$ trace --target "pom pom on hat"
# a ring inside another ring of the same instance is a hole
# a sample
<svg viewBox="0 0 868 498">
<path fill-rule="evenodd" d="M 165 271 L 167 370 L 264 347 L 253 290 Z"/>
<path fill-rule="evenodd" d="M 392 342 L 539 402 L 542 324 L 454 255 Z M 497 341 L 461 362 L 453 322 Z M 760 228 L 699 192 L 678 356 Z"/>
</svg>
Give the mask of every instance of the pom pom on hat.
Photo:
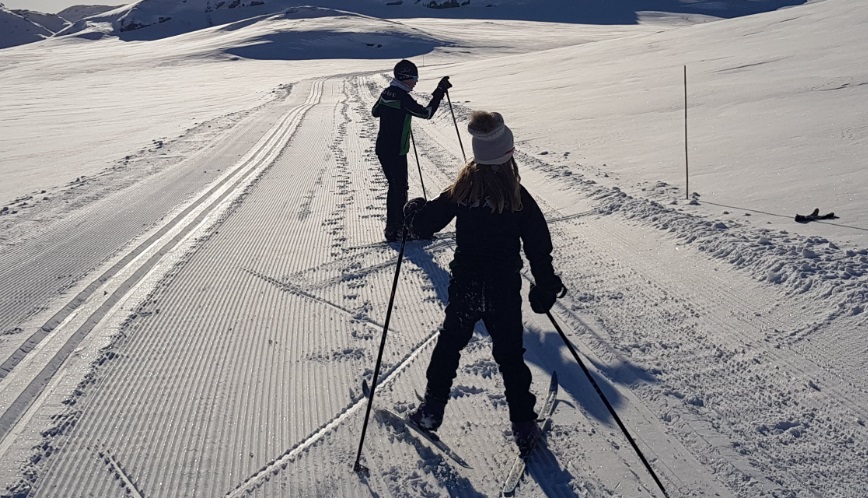
<svg viewBox="0 0 868 498">
<path fill-rule="evenodd" d="M 496 112 L 474 111 L 471 115 L 471 119 L 468 125 L 468 130 L 472 137 L 473 160 L 478 164 L 498 165 L 506 162 L 514 155 L 514 141 L 512 131 L 505 125 L 502 115 Z"/>
</svg>

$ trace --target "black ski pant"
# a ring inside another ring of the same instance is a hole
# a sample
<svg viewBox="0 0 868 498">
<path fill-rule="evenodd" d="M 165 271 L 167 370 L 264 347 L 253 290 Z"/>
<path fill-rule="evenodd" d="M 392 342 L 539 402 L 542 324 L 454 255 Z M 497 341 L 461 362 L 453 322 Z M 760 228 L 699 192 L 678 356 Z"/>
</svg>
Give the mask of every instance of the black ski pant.
<svg viewBox="0 0 868 498">
<path fill-rule="evenodd" d="M 400 230 L 403 224 L 403 208 L 407 201 L 408 193 L 408 164 L 406 155 L 385 155 L 377 154 L 378 158 L 380 162 L 383 172 L 388 182 L 388 188 L 386 205 L 387 209 L 386 226 L 389 229 Z"/>
<path fill-rule="evenodd" d="M 537 398 L 530 392 L 531 372 L 524 361 L 523 332 L 521 305 L 521 277 L 517 271 L 489 277 L 482 273 L 453 271 L 449 286 L 445 319 L 427 371 L 427 395 L 446 402 L 459 365 L 460 352 L 471 339 L 476 322 L 482 320 L 493 342 L 493 356 L 498 366 L 504 382 L 511 422 L 521 422 L 537 419 L 537 413 L 533 410 Z"/>
</svg>

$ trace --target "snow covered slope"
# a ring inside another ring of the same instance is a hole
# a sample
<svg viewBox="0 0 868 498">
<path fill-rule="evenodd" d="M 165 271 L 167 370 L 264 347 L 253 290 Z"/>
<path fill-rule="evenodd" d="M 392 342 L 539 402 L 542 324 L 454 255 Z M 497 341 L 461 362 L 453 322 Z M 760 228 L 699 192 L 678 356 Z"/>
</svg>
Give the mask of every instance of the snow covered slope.
<svg viewBox="0 0 868 498">
<path fill-rule="evenodd" d="M 67 20 L 56 14 L 46 14 L 28 10 L 16 9 L 13 12 L 36 24 L 37 24 L 47 29 L 53 33 L 61 30 L 71 23 Z"/>
<path fill-rule="evenodd" d="M 394 424 L 372 418 L 361 454 L 369 476 L 351 472 L 366 408 L 360 382 L 372 378 L 398 258 L 398 247 L 382 243 L 386 184 L 372 148 L 377 124 L 369 112 L 399 55 L 418 61 L 421 79 L 414 95 L 425 102 L 439 77 L 450 74 L 455 85 L 433 120 L 412 122 L 419 163 L 411 156 L 411 195 L 433 195 L 452 180 L 468 149 L 467 116 L 472 109 L 500 110 L 515 133 L 522 182 L 539 201 L 553 234 L 555 264 L 570 292 L 554 306 L 554 316 L 672 497 L 864 496 L 868 485 L 868 376 L 864 368 L 868 345 L 868 183 L 865 102 L 868 98 L 868 4 L 828 0 L 747 17 L 692 25 L 680 15 L 644 14 L 639 25 L 609 26 L 485 19 L 380 18 L 315 9 L 265 14 L 169 37 L 143 35 L 171 21 L 144 28 L 133 43 L 108 35 L 93 41 L 74 35 L 6 49 L 0 58 L 0 262 L 0 496 L 231 496 L 496 496 L 515 454 L 498 371 L 484 327 L 477 328 L 463 356 L 440 435 L 472 468 L 458 465 Z M 551 432 L 519 487 L 518 496 L 646 497 L 662 495 L 548 319 L 523 305 L 526 346 L 537 394 L 557 370 L 561 386 Z M 404 413 L 415 407 L 446 301 L 455 234 L 449 226 L 436 241 L 406 245 L 374 404 Z M 690 188 L 684 182 L 684 64 L 688 69 Z M 792 217 L 817 207 L 840 218 L 798 223 Z M 375 34 L 386 42 L 381 49 L 363 42 Z"/>
<path fill-rule="evenodd" d="M 52 31 L 25 18 L 7 9 L 0 4 L 0 32 L 2 32 L 2 36 L 0 36 L 0 49 L 40 41 L 52 35 Z"/>
<path fill-rule="evenodd" d="M 71 23 L 74 23 L 82 19 L 115 9 L 121 5 L 110 6 L 106 5 L 76 5 L 64 9 L 56 14 Z"/>
<path fill-rule="evenodd" d="M 748 2 L 737 0 L 715 1 L 706 0 L 690 1 L 674 0 L 605 2 L 552 0 L 501 0 L 497 2 L 451 1 L 431 2 L 411 1 L 385 2 L 381 0 L 319 0 L 309 3 L 316 6 L 385 18 L 408 18 L 423 17 L 461 19 L 506 19 L 530 21 L 567 22 L 597 24 L 635 24 L 645 12 L 661 12 L 691 16 L 733 17 L 747 15 L 802 3 L 802 0 L 759 0 Z M 278 13 L 290 8 L 298 7 L 298 2 L 287 0 L 189 0 L 182 2 L 171 0 L 140 0 L 126 6 L 98 16 L 69 28 L 62 34 L 71 34 L 99 26 L 111 26 L 109 33 L 127 39 L 152 39 L 170 36 L 262 15 Z"/>
</svg>

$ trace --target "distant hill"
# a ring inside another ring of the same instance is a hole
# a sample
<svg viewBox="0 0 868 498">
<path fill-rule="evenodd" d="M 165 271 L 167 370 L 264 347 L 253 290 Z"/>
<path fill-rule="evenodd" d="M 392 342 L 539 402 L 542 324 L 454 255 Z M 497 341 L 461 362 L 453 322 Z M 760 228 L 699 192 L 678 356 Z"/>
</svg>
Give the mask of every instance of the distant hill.
<svg viewBox="0 0 868 498">
<path fill-rule="evenodd" d="M 48 14 L 22 9 L 14 9 L 12 12 L 26 19 L 47 29 L 53 33 L 58 32 L 67 26 L 72 23 L 64 18 L 56 14 Z"/>
<path fill-rule="evenodd" d="M 40 41 L 52 35 L 52 31 L 21 16 L 7 9 L 0 3 L 0 31 L 3 35 L 0 39 L 0 49 Z"/>
<path fill-rule="evenodd" d="M 803 3 L 807 0 L 607 0 L 603 2 L 599 0 L 140 0 L 119 7 L 105 6 L 74 6 L 59 12 L 57 16 L 71 23 L 56 32 L 56 36 L 76 35 L 83 38 L 96 39 L 106 36 L 114 36 L 130 40 L 152 40 L 272 14 L 279 14 L 303 5 L 349 12 L 386 19 L 427 17 L 485 19 L 501 19 L 599 24 L 632 24 L 638 22 L 640 12 L 655 11 L 674 13 L 701 14 L 724 18 L 752 14 Z M 42 38 L 32 37 L 21 43 L 28 43 Z"/>
<path fill-rule="evenodd" d="M 82 19 L 107 12 L 116 9 L 122 5 L 109 6 L 107 5 L 76 5 L 63 10 L 57 13 L 58 16 L 66 20 L 70 23 L 74 23 Z"/>
<path fill-rule="evenodd" d="M 118 6 L 90 5 L 72 6 L 56 14 L 43 13 L 24 9 L 9 10 L 0 2 L 0 31 L 3 35 L 0 39 L 0 49 L 41 41 L 69 27 L 74 23 L 91 16 L 101 14 L 118 8 Z"/>
</svg>

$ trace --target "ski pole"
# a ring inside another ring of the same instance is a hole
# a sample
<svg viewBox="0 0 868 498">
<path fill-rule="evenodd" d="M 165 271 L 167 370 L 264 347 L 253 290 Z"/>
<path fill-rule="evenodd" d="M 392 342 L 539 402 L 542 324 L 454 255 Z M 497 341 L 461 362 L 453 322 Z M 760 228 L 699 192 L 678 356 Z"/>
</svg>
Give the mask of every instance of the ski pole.
<svg viewBox="0 0 868 498">
<path fill-rule="evenodd" d="M 422 177 L 421 164 L 419 160 L 419 156 L 417 151 L 414 136 L 411 128 L 410 132 L 410 136 L 413 147 L 417 165 L 419 172 L 420 177 L 420 181 L 423 192 L 423 197 L 427 200 L 427 195 L 424 184 L 424 181 Z"/>
<path fill-rule="evenodd" d="M 669 496 L 663 485 L 621 420 L 595 380 L 594 380 L 589 371 L 578 355 L 576 351 L 554 318 L 549 310 L 546 314 L 559 334 L 569 350 L 590 381 L 596 391 L 601 398 L 616 422 L 640 458 L 642 462 L 653 478 L 665 497 Z"/>
<path fill-rule="evenodd" d="M 450 99 L 448 90 L 446 90 L 445 95 L 446 95 L 453 121 L 456 131 L 464 160 L 464 162 L 467 162 L 466 156 L 460 134 L 460 132 L 457 125 L 457 121 L 455 117 L 453 107 L 451 103 L 451 99 Z"/>
<path fill-rule="evenodd" d="M 369 398 L 359 444 L 357 456 L 354 465 L 354 471 L 358 473 L 367 473 L 368 469 L 360 463 L 361 454 L 371 411 L 375 392 L 377 385 L 378 377 L 387 336 L 388 329 L 401 267 L 407 236 L 407 230 L 406 227 L 402 229 L 402 238 L 399 252 L 397 265 L 394 277 L 385 320 L 383 330 L 382 336 L 371 385 Z"/>
</svg>

